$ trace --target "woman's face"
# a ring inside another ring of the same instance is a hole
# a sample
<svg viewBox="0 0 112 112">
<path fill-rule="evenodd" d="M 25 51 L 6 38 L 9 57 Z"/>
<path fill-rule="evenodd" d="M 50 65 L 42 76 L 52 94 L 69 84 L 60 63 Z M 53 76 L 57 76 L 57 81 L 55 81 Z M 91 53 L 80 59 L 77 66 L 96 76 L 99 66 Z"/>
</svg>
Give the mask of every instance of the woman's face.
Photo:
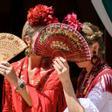
<svg viewBox="0 0 112 112">
<path fill-rule="evenodd" d="M 35 41 L 38 36 L 39 32 L 35 32 L 37 33 L 33 36 L 31 38 L 29 35 L 25 35 L 23 39 L 29 48 L 34 52 L 34 46 Z M 43 56 L 38 55 L 37 56 L 41 57 Z M 36 53 L 32 53 L 34 54 Z"/>
<path fill-rule="evenodd" d="M 83 62 L 76 63 L 79 68 L 86 68 L 88 65 L 89 67 L 90 61 L 85 61 Z"/>
<path fill-rule="evenodd" d="M 98 42 L 95 42 L 91 45 L 89 45 L 90 50 L 91 54 L 92 57 L 93 55 L 94 51 L 95 52 L 97 56 L 99 53 L 99 46 Z M 78 63 L 76 63 L 80 68 L 84 68 L 88 67 L 91 63 L 91 59 L 90 61 L 86 61 Z"/>
</svg>

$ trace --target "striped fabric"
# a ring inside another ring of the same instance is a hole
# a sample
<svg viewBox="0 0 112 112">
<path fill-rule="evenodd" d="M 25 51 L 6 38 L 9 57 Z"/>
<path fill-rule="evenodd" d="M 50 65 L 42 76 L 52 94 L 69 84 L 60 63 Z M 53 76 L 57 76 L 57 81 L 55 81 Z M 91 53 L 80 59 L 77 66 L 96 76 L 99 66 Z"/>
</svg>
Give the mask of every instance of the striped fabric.
<svg viewBox="0 0 112 112">
<path fill-rule="evenodd" d="M 89 47 L 87 43 L 81 34 L 77 31 L 71 26 L 66 24 L 58 23 L 53 23 L 55 24 L 51 24 L 41 30 L 39 34 L 36 39 L 34 46 L 34 50 L 37 54 L 41 54 L 41 55 L 53 58 L 57 56 L 61 56 L 65 58 L 70 61 L 81 62 L 92 59 L 91 58 L 91 55 Z"/>
</svg>

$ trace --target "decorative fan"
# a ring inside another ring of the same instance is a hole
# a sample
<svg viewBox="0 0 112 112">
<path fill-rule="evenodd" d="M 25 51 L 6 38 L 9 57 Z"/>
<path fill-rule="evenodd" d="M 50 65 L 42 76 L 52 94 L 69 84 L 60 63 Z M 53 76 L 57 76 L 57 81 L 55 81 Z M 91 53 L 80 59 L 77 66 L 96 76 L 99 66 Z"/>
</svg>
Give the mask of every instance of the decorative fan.
<svg viewBox="0 0 112 112">
<path fill-rule="evenodd" d="M 91 56 L 89 48 L 87 43 L 82 35 L 71 26 L 66 24 L 58 23 L 53 23 L 55 24 L 51 24 L 42 29 L 38 35 L 35 41 L 34 48 L 35 53 L 40 55 L 53 58 L 57 56 L 61 56 L 65 58 L 70 61 L 81 62 L 86 60 L 90 60 Z"/>
<path fill-rule="evenodd" d="M 24 42 L 23 40 L 22 40 L 18 37 L 12 34 L 6 33 L 0 33 L 0 62 L 3 61 L 8 61 L 17 55 L 24 50 L 27 46 Z"/>
</svg>

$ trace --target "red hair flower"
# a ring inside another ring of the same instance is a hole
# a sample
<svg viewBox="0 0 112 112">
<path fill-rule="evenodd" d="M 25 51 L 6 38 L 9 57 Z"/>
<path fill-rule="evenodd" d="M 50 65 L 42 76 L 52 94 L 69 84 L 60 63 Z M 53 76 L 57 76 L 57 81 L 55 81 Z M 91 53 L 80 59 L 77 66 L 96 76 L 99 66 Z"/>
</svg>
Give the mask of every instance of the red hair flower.
<svg viewBox="0 0 112 112">
<path fill-rule="evenodd" d="M 70 14 L 69 14 L 64 18 L 63 23 L 68 24 L 74 27 L 76 31 L 77 30 L 80 31 L 82 26 L 82 23 L 79 22 L 79 20 L 77 20 L 77 15 L 74 13 Z"/>
<path fill-rule="evenodd" d="M 35 6 L 35 7 L 30 9 L 28 12 L 27 19 L 30 25 L 32 26 L 43 25 L 47 25 L 51 23 L 57 23 L 58 21 L 58 19 L 57 18 L 52 15 L 54 15 L 54 11 L 52 7 L 47 7 L 49 6 L 38 4 L 40 5 Z"/>
</svg>

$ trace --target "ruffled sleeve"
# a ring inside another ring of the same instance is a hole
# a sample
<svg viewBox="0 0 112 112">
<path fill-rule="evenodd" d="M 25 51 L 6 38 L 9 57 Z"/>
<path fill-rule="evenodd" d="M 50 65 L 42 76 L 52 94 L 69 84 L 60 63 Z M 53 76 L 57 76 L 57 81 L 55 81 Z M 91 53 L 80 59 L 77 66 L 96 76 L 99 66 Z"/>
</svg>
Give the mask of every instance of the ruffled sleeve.
<svg viewBox="0 0 112 112">
<path fill-rule="evenodd" d="M 84 107 L 84 112 L 100 112 L 98 110 L 91 100 L 86 98 L 87 99 L 81 98 L 79 100 L 80 104 Z M 64 112 L 69 112 L 68 108 L 66 108 Z"/>
<path fill-rule="evenodd" d="M 84 108 L 85 112 L 111 112 L 112 110 L 111 111 L 112 99 L 112 94 L 110 90 L 111 90 L 112 86 L 111 83 L 112 85 L 112 79 L 111 81 L 112 75 L 112 74 L 111 74 L 105 73 L 107 74 L 104 74 L 100 77 L 99 82 L 95 85 L 86 98 L 79 98 L 80 105 L 81 104 Z M 69 112 L 68 108 L 63 112 Z M 110 87 L 111 84 L 111 89 Z"/>
</svg>

